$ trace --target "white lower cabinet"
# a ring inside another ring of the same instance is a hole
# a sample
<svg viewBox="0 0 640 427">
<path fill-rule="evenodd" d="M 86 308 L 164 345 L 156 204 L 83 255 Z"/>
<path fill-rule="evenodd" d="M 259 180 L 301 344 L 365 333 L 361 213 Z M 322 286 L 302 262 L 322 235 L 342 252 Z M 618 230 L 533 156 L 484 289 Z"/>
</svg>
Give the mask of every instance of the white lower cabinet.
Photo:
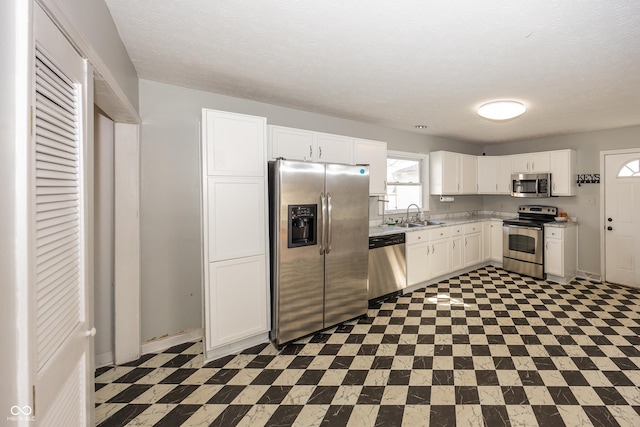
<svg viewBox="0 0 640 427">
<path fill-rule="evenodd" d="M 267 318 L 267 292 L 268 286 L 266 282 L 266 260 L 264 255 L 209 263 L 209 285 L 207 291 L 206 300 L 208 305 L 206 334 L 207 344 L 210 348 L 216 348 L 234 343 L 246 338 L 264 333 L 268 329 Z"/>
<path fill-rule="evenodd" d="M 574 279 L 577 272 L 577 225 L 571 225 L 564 228 L 556 227 L 545 227 L 545 247 L 544 258 L 545 272 L 550 280 L 566 283 Z"/>
<path fill-rule="evenodd" d="M 451 252 L 449 247 L 450 237 L 450 227 L 440 227 L 429 232 L 429 237 L 431 248 L 428 261 L 429 269 L 429 279 L 445 275 L 451 271 Z"/>
<path fill-rule="evenodd" d="M 429 272 L 428 257 L 430 253 L 429 238 L 428 230 L 406 233 L 406 250 L 407 272 L 407 285 L 410 286 L 421 283 L 429 279 Z"/>
<path fill-rule="evenodd" d="M 451 271 L 461 270 L 464 266 L 464 226 L 462 225 L 449 227 L 451 228 L 451 238 L 452 262 Z"/>
<path fill-rule="evenodd" d="M 465 225 L 464 246 L 464 266 L 466 267 L 480 263 L 483 261 L 482 256 L 482 223 L 479 222 Z"/>
<path fill-rule="evenodd" d="M 451 271 L 451 252 L 449 247 L 450 239 L 450 231 L 449 227 L 442 227 L 432 230 L 424 230 L 408 233 L 406 235 L 407 280 L 407 285 L 410 286 L 424 282 L 433 278 L 447 274 Z"/>
<path fill-rule="evenodd" d="M 464 268 L 464 251 L 463 253 L 464 245 L 464 236 L 455 236 L 451 238 L 452 267 L 451 270 L 454 271 Z"/>
<path fill-rule="evenodd" d="M 489 221 L 484 221 L 482 226 L 483 228 L 483 257 L 484 261 L 496 261 L 501 263 L 503 260 L 503 243 L 502 228 L 503 224 L 502 220 L 491 220 Z"/>
<path fill-rule="evenodd" d="M 416 231 L 406 232 L 407 285 L 412 286 L 479 264 L 490 259 L 502 262 L 502 220 L 491 220 L 458 225 L 454 225 Z"/>
</svg>

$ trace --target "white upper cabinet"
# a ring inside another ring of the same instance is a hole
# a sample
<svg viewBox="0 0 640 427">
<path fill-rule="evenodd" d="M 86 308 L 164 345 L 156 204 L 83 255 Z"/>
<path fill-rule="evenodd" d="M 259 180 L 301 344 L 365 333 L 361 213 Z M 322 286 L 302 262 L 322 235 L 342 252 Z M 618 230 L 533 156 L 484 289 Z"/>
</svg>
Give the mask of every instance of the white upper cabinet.
<svg viewBox="0 0 640 427">
<path fill-rule="evenodd" d="M 512 164 L 511 156 L 481 156 L 477 158 L 478 164 L 478 194 L 510 194 L 511 186 L 511 174 Z"/>
<path fill-rule="evenodd" d="M 372 195 L 386 195 L 387 163 L 387 143 L 385 142 L 360 139 L 354 139 L 354 164 L 369 164 L 370 182 L 370 188 L 369 193 Z"/>
<path fill-rule="evenodd" d="M 577 194 L 576 163 L 576 151 L 568 149 L 566 150 L 551 151 L 551 177 L 552 187 L 551 192 L 552 196 L 574 196 Z"/>
<path fill-rule="evenodd" d="M 290 160 L 313 161 L 314 157 L 314 147 L 315 143 L 314 132 L 298 129 L 276 126 L 269 126 L 270 139 L 270 159 L 276 159 L 281 157 Z"/>
<path fill-rule="evenodd" d="M 314 161 L 321 162 L 331 163 L 354 164 L 354 147 L 353 138 L 344 136 L 321 133 L 316 133 L 316 155 Z"/>
<path fill-rule="evenodd" d="M 265 118 L 204 109 L 202 115 L 203 125 L 203 138 L 206 162 L 206 174 L 212 176 L 265 176 L 265 132 L 266 122 Z"/>
<path fill-rule="evenodd" d="M 496 156 L 482 156 L 477 158 L 478 164 L 478 194 L 496 194 L 498 191 L 498 173 L 497 175 L 499 161 L 500 157 Z"/>
<path fill-rule="evenodd" d="M 478 163 L 478 157 L 473 155 L 460 154 L 460 172 L 461 194 L 477 194 L 478 190 L 478 177 L 477 173 Z"/>
<path fill-rule="evenodd" d="M 437 195 L 477 194 L 478 177 L 477 174 L 477 157 L 475 156 L 444 151 L 438 151 L 430 153 L 430 193 Z"/>
<path fill-rule="evenodd" d="M 497 182 L 498 194 L 511 194 L 511 189 L 512 183 L 511 179 L 512 169 L 512 161 L 511 156 L 507 155 L 508 156 L 499 156 L 498 172 Z"/>
<path fill-rule="evenodd" d="M 551 159 L 550 152 L 538 152 L 534 153 L 529 153 L 514 155 L 511 156 L 512 162 L 512 173 L 537 173 L 550 172 L 551 168 Z"/>
<path fill-rule="evenodd" d="M 354 164 L 353 157 L 353 138 L 342 136 L 322 133 L 299 129 L 276 126 L 269 126 L 270 138 L 270 158 L 275 159 L 281 157 L 290 160 L 294 160 L 331 163 Z"/>
</svg>

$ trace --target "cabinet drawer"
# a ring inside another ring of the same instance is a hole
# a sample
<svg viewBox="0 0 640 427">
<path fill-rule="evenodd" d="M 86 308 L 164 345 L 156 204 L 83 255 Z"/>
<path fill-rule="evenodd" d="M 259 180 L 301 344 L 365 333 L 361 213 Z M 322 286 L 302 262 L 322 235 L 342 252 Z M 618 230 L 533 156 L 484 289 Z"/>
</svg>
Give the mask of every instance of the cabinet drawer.
<svg viewBox="0 0 640 427">
<path fill-rule="evenodd" d="M 464 233 L 464 226 L 460 225 L 458 226 L 454 226 L 450 227 L 451 231 L 451 236 L 462 236 Z"/>
<path fill-rule="evenodd" d="M 546 238 L 555 239 L 562 239 L 563 237 L 563 232 L 564 230 L 560 228 L 547 227 L 545 230 L 545 236 Z"/>
<path fill-rule="evenodd" d="M 423 230 L 421 231 L 409 232 L 405 234 L 405 240 L 407 245 L 415 244 L 418 243 L 427 242 L 429 237 L 429 231 L 427 230 Z"/>
<path fill-rule="evenodd" d="M 476 223 L 466 224 L 464 227 L 464 233 L 467 234 L 482 232 L 482 225 L 481 221 Z"/>
<path fill-rule="evenodd" d="M 429 237 L 431 241 L 450 237 L 451 233 L 451 227 L 440 227 L 440 228 L 429 230 Z"/>
</svg>

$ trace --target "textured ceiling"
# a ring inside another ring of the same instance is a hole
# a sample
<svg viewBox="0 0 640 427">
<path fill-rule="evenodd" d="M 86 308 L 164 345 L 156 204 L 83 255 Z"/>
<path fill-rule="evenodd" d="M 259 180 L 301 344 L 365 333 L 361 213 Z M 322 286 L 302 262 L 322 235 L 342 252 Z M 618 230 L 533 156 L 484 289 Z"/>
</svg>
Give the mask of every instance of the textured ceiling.
<svg viewBox="0 0 640 427">
<path fill-rule="evenodd" d="M 640 124 L 640 0 L 481 0 L 400 0 L 330 0 L 316 1 L 270 0 L 105 0 L 140 78 L 147 79 L 395 128 L 479 143 L 495 143 L 535 137 L 619 127 Z M 492 99 L 516 99 L 528 106 L 525 115 L 507 122 L 497 123 L 478 117 L 476 107 Z M 429 126 L 424 131 L 413 128 L 416 123 Z"/>
</svg>

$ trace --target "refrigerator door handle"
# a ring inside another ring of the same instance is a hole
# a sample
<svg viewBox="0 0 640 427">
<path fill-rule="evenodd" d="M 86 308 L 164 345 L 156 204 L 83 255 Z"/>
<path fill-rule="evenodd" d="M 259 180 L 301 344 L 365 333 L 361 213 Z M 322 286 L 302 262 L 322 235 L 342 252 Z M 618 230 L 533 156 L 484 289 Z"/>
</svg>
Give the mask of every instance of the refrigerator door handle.
<svg viewBox="0 0 640 427">
<path fill-rule="evenodd" d="M 327 193 L 326 197 L 327 201 L 327 221 L 328 225 L 327 230 L 327 241 L 325 251 L 326 254 L 329 254 L 331 250 L 332 236 L 332 211 L 331 194 Z"/>
<path fill-rule="evenodd" d="M 327 208 L 326 203 L 326 198 L 324 193 L 320 193 L 321 209 L 321 232 L 319 236 L 320 239 L 319 250 L 320 255 L 324 255 L 325 251 L 324 242 L 324 238 L 326 227 Z"/>
</svg>

